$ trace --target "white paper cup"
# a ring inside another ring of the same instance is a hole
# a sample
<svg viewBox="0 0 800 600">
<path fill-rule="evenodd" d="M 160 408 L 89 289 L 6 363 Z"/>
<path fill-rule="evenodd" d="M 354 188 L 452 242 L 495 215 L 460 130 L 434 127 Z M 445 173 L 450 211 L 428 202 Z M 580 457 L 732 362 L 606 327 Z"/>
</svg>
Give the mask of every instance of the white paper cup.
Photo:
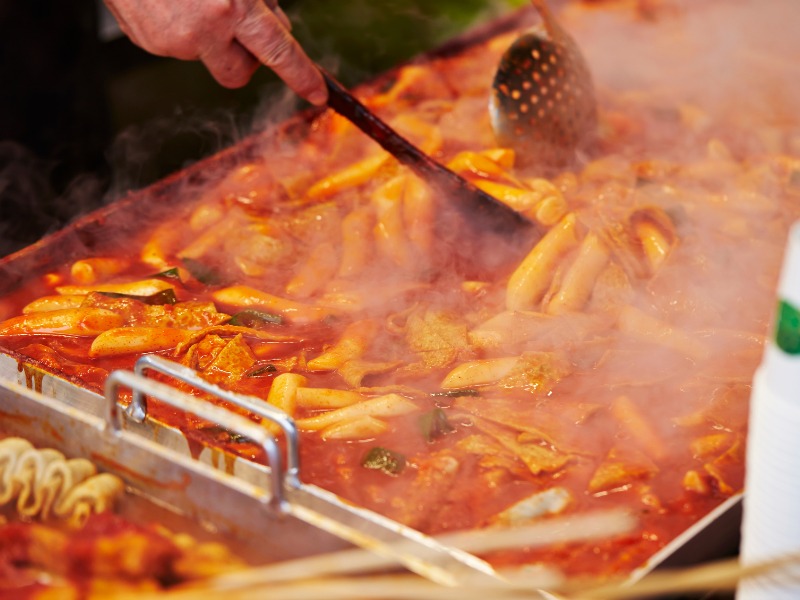
<svg viewBox="0 0 800 600">
<path fill-rule="evenodd" d="M 800 388 L 797 398 L 786 398 L 773 392 L 766 379 L 766 371 L 762 368 L 756 373 L 751 400 L 749 428 L 741 554 L 742 564 L 747 565 L 800 553 Z M 800 599 L 800 563 L 796 566 L 786 566 L 764 575 L 747 579 L 739 587 L 737 598 L 741 600 Z"/>
</svg>

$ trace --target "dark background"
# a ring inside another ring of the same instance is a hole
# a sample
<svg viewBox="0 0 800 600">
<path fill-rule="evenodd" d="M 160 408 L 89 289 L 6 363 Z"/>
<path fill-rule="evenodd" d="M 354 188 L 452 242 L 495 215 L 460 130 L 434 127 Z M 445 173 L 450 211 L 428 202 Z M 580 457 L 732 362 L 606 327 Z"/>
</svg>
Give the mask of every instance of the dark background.
<svg viewBox="0 0 800 600">
<path fill-rule="evenodd" d="M 0 0 L 0 257 L 66 225 L 74 216 L 90 211 L 127 190 L 142 187 L 232 143 L 258 125 L 277 106 L 284 112 L 306 107 L 268 69 L 260 69 L 246 87 L 232 91 L 217 85 L 201 64 L 151 56 L 122 37 L 103 40 L 99 35 L 100 22 L 96 0 Z M 347 0 L 333 3 L 328 0 L 284 0 L 280 3 L 292 20 L 294 33 L 311 57 L 336 74 L 347 85 L 353 85 L 440 44 L 471 26 L 522 4 L 526 0 Z"/>
</svg>

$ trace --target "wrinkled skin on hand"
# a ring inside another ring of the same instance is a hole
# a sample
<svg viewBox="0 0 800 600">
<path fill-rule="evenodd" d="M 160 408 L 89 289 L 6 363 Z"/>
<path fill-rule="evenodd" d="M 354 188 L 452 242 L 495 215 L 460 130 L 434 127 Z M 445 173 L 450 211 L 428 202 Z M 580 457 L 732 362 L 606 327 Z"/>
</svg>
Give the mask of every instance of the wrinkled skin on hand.
<svg viewBox="0 0 800 600">
<path fill-rule="evenodd" d="M 274 0 L 104 0 L 125 34 L 137 45 L 153 54 L 187 60 L 201 60 L 216 80 L 225 87 L 235 88 L 245 85 L 259 65 L 263 64 L 275 71 L 296 93 L 315 104 L 323 104 L 327 97 L 325 85 L 319 71 L 290 33 L 291 23 Z"/>
</svg>

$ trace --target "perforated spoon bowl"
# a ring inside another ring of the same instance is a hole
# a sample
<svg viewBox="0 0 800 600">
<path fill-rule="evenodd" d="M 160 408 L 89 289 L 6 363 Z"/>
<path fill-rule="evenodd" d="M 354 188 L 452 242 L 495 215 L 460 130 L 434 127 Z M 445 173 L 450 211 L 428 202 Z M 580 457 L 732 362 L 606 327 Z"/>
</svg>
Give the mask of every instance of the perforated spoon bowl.
<svg viewBox="0 0 800 600">
<path fill-rule="evenodd" d="M 520 36 L 503 55 L 494 78 L 490 103 L 491 122 L 499 143 L 516 149 L 519 163 L 545 171 L 562 168 L 573 160 L 577 152 L 589 142 L 595 133 L 597 121 L 596 104 L 591 76 L 588 66 L 575 41 L 558 23 L 544 0 L 531 0 L 541 17 L 543 26 Z"/>
</svg>

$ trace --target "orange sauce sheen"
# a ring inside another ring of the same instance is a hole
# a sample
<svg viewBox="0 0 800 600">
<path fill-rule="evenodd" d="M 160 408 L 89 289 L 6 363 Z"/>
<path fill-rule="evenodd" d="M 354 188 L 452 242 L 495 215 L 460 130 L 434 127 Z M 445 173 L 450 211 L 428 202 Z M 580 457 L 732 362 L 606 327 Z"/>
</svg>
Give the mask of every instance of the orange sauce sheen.
<svg viewBox="0 0 800 600">
<path fill-rule="evenodd" d="M 543 561 L 576 575 L 627 574 L 721 502 L 743 490 L 749 384 L 767 332 L 785 232 L 798 211 L 800 160 L 792 154 L 788 137 L 770 137 L 734 110 L 716 111 L 676 84 L 668 93 L 625 81 L 597 81 L 600 123 L 596 146 L 567 172 L 542 174 L 513 167 L 499 159 L 484 109 L 493 67 L 512 36 L 506 36 L 402 71 L 387 86 L 362 89 L 363 97 L 412 140 L 430 143 L 437 159 L 445 163 L 468 151 L 496 161 L 496 173 L 466 169 L 465 178 L 510 186 L 540 208 L 528 214 L 538 225 L 511 245 L 489 235 L 474 238 L 472 229 L 392 159 L 365 175 L 364 161 L 377 150 L 350 126 L 328 112 L 316 118 L 300 140 L 264 135 L 262 157 L 229 170 L 220 181 L 196 188 L 188 184 L 169 215 L 92 252 L 130 259 L 130 267 L 101 283 L 144 280 L 160 271 L 144 249 L 157 246 L 164 266 L 189 270 L 187 256 L 216 272 L 212 283 L 192 273 L 173 285 L 178 302 L 210 302 L 218 312 L 233 316 L 248 307 L 271 312 L 262 296 L 239 304 L 220 292 L 239 285 L 313 308 L 301 318 L 294 308 L 278 308 L 283 324 L 256 324 L 249 332 L 217 330 L 187 347 L 159 351 L 224 386 L 268 400 L 273 381 L 286 374 L 302 375 L 304 388 L 353 391 L 367 401 L 394 393 L 413 408 L 360 421 L 364 428 L 340 438 L 309 420 L 331 410 L 297 403 L 291 410 L 301 429 L 301 479 L 430 534 L 506 523 L 511 506 L 554 488 L 563 489 L 569 501 L 550 513 L 567 514 L 623 506 L 639 518 L 637 531 L 623 538 L 547 549 L 498 552 L 487 558 L 501 566 Z M 89 357 L 95 336 L 32 335 L 4 335 L 1 344 L 99 391 L 109 370 L 132 367 L 138 353 Z M 541 295 L 518 299 L 512 285 L 523 261 L 569 214 L 575 217 L 574 241 L 543 271 L 546 281 Z M 152 402 L 150 417 L 183 429 L 193 442 L 210 444 L 253 460 L 265 460 L 256 447 L 211 424 Z M 339 344 L 354 322 L 371 326 L 366 344 L 335 367 L 315 369 L 312 362 Z M 506 359 L 517 361 L 503 373 L 461 385 L 444 385 L 460 366 Z M 34 277 L 6 299 L 10 317 L 39 296 L 57 293 Z M 364 457 L 377 446 L 403 456 L 406 466 L 396 474 L 364 467 Z M 650 26 L 654 47 L 666 46 L 688 14 L 675 9 Z M 608 27 L 639 32 L 641 15 L 609 2 Z M 426 440 L 419 420 L 437 409 L 446 419 L 446 429 Z M 596 40 L 585 20 L 586 10 L 566 13 L 591 50 Z M 580 268 L 584 250 L 603 263 L 590 277 Z M 214 363 L 223 350 L 241 342 L 235 359 Z M 71 282 L 67 268 L 58 274 L 62 286 Z M 368 228 L 353 226 L 366 213 Z M 571 281 L 586 293 L 572 295 Z"/>
</svg>

